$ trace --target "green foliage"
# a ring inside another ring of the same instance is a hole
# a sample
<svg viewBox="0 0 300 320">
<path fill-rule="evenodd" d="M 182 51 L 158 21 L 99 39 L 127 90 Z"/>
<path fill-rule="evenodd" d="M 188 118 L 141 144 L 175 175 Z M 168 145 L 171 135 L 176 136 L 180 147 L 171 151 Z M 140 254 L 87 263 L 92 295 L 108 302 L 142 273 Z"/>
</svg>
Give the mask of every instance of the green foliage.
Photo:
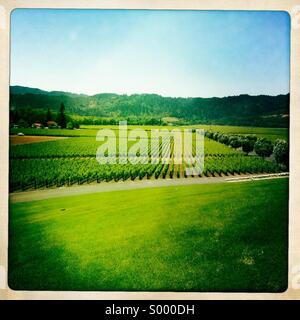
<svg viewBox="0 0 300 320">
<path fill-rule="evenodd" d="M 159 178 L 174 178 L 174 172 L 177 171 L 177 177 L 180 176 L 180 165 L 172 164 L 162 164 L 161 160 L 167 151 L 166 145 L 166 141 L 161 142 L 156 153 L 160 161 L 158 164 L 151 164 L 150 158 L 147 164 L 141 164 L 133 165 L 130 163 L 123 165 L 119 164 L 111 165 L 99 165 L 96 159 L 96 153 L 97 149 L 101 143 L 97 142 L 94 137 L 76 137 L 64 139 L 55 140 L 31 144 L 15 145 L 10 148 L 11 169 L 10 182 L 10 190 L 23 190 L 29 188 L 36 188 L 87 183 L 92 182 L 127 180 Z M 271 162 L 255 156 L 247 157 L 239 150 L 235 150 L 216 141 L 205 138 L 205 152 L 204 175 L 224 175 L 247 173 L 279 172 L 281 169 L 275 162 Z M 131 141 L 128 145 L 129 149 L 135 141 Z M 193 154 L 195 151 L 195 144 L 194 146 Z"/>
<path fill-rule="evenodd" d="M 242 147 L 242 150 L 246 153 L 252 152 L 254 150 L 256 154 L 262 157 L 267 157 L 271 155 L 273 151 L 273 142 L 265 138 L 258 138 L 253 135 L 239 135 L 235 134 L 235 135 L 231 134 L 231 135 L 228 134 L 209 131 L 205 132 L 206 137 L 219 141 L 221 143 L 227 144 L 233 148 L 237 148 Z M 283 140 L 287 145 L 289 144 Z"/>
<path fill-rule="evenodd" d="M 251 135 L 247 134 L 246 136 L 245 134 L 245 138 L 248 140 L 256 142 L 257 140 L 257 136 L 253 135 Z"/>
<path fill-rule="evenodd" d="M 204 129 L 206 133 L 211 132 L 209 133 L 218 132 L 227 135 L 227 136 L 232 135 L 238 135 L 242 137 L 247 136 L 248 138 L 257 140 L 257 138 L 264 137 L 274 142 L 278 139 L 282 139 L 288 141 L 289 132 L 288 128 L 273 128 L 253 127 L 231 126 L 211 125 L 199 124 L 197 127 Z"/>
<path fill-rule="evenodd" d="M 58 124 L 62 129 L 65 128 L 66 128 L 67 123 L 67 119 L 65 113 L 65 107 L 64 103 L 61 103 L 59 113 L 57 119 Z"/>
<path fill-rule="evenodd" d="M 172 117 L 182 119 L 176 124 L 199 123 L 262 126 L 277 127 L 288 127 L 288 117 L 282 117 L 282 114 L 289 114 L 289 95 L 267 96 L 254 96 L 244 95 L 220 98 L 178 98 L 164 97 L 154 94 L 136 94 L 130 95 L 104 94 L 99 94 L 91 96 L 73 94 L 62 92 L 48 92 L 35 89 L 18 87 L 11 87 L 10 98 L 10 105 L 11 109 L 21 109 L 29 106 L 33 109 L 42 108 L 47 110 L 49 108 L 58 113 L 62 102 L 65 106 L 68 114 L 87 116 L 95 116 L 99 118 L 120 119 L 131 119 L 131 123 L 134 124 L 134 119 L 141 120 L 146 124 L 159 125 L 163 124 L 161 119 L 167 117 Z M 274 115 L 271 117 L 265 117 L 270 114 Z M 88 123 L 91 124 L 103 124 L 101 123 Z"/>
<path fill-rule="evenodd" d="M 209 139 L 213 139 L 214 137 L 214 133 L 211 131 L 205 131 L 205 136 L 209 138 Z"/>
<path fill-rule="evenodd" d="M 10 178 L 10 186 L 12 190 L 49 186 L 98 181 L 124 180 L 128 179 L 135 180 L 136 178 L 143 179 L 175 177 L 185 177 L 184 166 L 174 164 L 166 165 L 160 163 L 156 165 L 152 164 L 149 155 L 148 164 L 133 165 L 129 163 L 125 165 L 113 165 L 101 166 L 95 160 L 97 148 L 102 144 L 95 140 L 98 127 L 92 129 L 71 130 L 63 129 L 40 130 L 32 129 L 21 129 L 27 135 L 38 134 L 74 136 L 72 138 L 55 140 L 31 144 L 15 145 L 10 148 L 11 165 L 14 169 Z M 245 140 L 252 146 L 257 137 L 252 135 L 239 135 L 205 131 L 205 139 L 204 148 L 205 156 L 204 175 L 210 176 L 249 173 L 279 172 L 283 169 L 279 162 L 268 161 L 256 156 L 247 157 L 244 152 L 248 153 L 251 148 L 247 148 Z M 167 150 L 165 141 L 161 141 L 156 151 L 157 157 L 161 160 Z M 243 151 L 231 147 L 235 142 L 242 145 Z M 128 144 L 128 149 L 135 143 L 131 140 Z M 194 140 L 192 153 L 195 154 L 195 142 Z M 11 129 L 11 132 L 19 132 L 19 129 Z M 151 144 L 149 135 L 148 147 Z M 173 146 L 173 140 L 171 146 L 171 155 Z M 118 138 L 118 131 L 115 131 Z M 261 143 L 261 139 L 257 140 Z M 221 143 L 223 141 L 228 144 Z"/>
<path fill-rule="evenodd" d="M 228 135 L 224 134 L 221 134 L 218 140 L 220 143 L 228 145 L 229 143 L 229 139 Z"/>
<path fill-rule="evenodd" d="M 53 119 L 52 118 L 52 114 L 50 108 L 48 108 L 46 116 L 46 121 L 49 122 L 47 121 L 52 121 Z"/>
<path fill-rule="evenodd" d="M 20 119 L 17 123 L 17 125 L 21 128 L 28 128 L 29 126 L 28 122 L 22 119 Z"/>
<path fill-rule="evenodd" d="M 255 142 L 254 146 L 254 150 L 256 153 L 258 155 L 262 157 L 268 157 L 272 154 L 273 150 L 273 145 L 271 141 L 265 138 L 260 138 Z"/>
<path fill-rule="evenodd" d="M 253 138 L 249 136 L 245 136 L 245 137 L 241 139 L 242 149 L 244 152 L 248 154 L 249 153 L 253 151 L 254 150 L 254 146 L 256 139 Z"/>
<path fill-rule="evenodd" d="M 237 136 L 230 136 L 229 139 L 229 145 L 234 148 L 238 148 L 242 146 L 242 140 Z"/>
<path fill-rule="evenodd" d="M 49 130 L 47 129 L 41 129 L 37 130 L 32 128 L 26 128 L 21 131 L 26 135 L 47 136 L 69 137 L 91 137 L 95 138 L 96 135 L 98 130 L 94 129 L 75 130 L 61 129 L 57 129 L 59 128 Z M 10 128 L 10 134 L 13 135 L 17 134 L 20 130 L 16 128 Z M 78 124 L 74 123 L 74 128 L 76 128 L 76 126 L 80 126 Z"/>
<path fill-rule="evenodd" d="M 275 161 L 276 159 L 277 163 L 281 163 L 285 165 L 288 169 L 289 165 L 289 147 L 287 142 L 283 140 L 276 140 L 274 146 L 274 151 Z"/>
<path fill-rule="evenodd" d="M 67 124 L 66 128 L 69 129 L 73 129 L 74 127 L 74 126 L 73 122 L 69 121 Z"/>
<path fill-rule="evenodd" d="M 205 133 L 206 137 L 207 137 L 214 140 L 232 147 L 233 148 L 238 148 L 242 146 L 242 144 L 244 137 L 237 135 L 230 135 L 223 133 L 208 131 Z"/>
</svg>

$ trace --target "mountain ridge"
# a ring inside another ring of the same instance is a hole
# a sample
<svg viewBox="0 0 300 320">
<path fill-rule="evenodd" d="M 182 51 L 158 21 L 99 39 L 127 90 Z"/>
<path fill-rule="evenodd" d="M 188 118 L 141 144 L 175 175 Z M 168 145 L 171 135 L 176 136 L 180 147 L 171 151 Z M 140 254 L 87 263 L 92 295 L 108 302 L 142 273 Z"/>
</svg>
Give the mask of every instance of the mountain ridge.
<svg viewBox="0 0 300 320">
<path fill-rule="evenodd" d="M 133 117 L 138 118 L 153 118 L 160 119 L 166 117 L 173 117 L 178 118 L 187 123 L 201 123 L 222 124 L 267 126 L 284 127 L 288 127 L 289 101 L 289 94 L 281 94 L 276 96 L 264 95 L 253 95 L 243 94 L 235 96 L 203 98 L 199 97 L 188 98 L 176 97 L 166 97 L 156 94 L 143 94 L 121 95 L 113 93 L 101 93 L 93 95 L 78 94 L 74 93 L 59 91 L 47 91 L 36 88 L 32 88 L 20 86 L 10 86 L 10 109 L 17 109 L 27 108 L 58 111 L 62 102 L 66 108 L 66 112 L 72 115 L 89 116 L 108 118 L 119 118 L 121 119 Z"/>
<path fill-rule="evenodd" d="M 276 95 L 260 94 L 255 94 L 257 95 L 251 94 L 243 93 L 235 95 L 223 96 L 213 96 L 209 97 L 193 96 L 188 96 L 184 97 L 180 96 L 167 96 L 156 93 L 140 93 L 124 94 L 120 94 L 112 92 L 101 92 L 93 94 L 77 93 L 67 91 L 53 90 L 47 90 L 34 87 L 29 87 L 18 85 L 10 85 L 10 94 L 23 94 L 28 93 L 39 94 L 43 94 L 56 95 L 63 94 L 75 96 L 79 96 L 94 97 L 104 95 L 126 96 L 130 97 L 131 96 L 148 96 L 146 95 L 154 96 L 158 96 L 164 98 L 169 98 L 176 99 L 180 98 L 185 99 L 195 99 L 199 98 L 204 99 L 221 99 L 231 97 L 237 97 L 246 96 L 253 97 L 266 96 L 270 97 L 285 96 L 290 94 L 288 93 L 281 93 Z"/>
</svg>

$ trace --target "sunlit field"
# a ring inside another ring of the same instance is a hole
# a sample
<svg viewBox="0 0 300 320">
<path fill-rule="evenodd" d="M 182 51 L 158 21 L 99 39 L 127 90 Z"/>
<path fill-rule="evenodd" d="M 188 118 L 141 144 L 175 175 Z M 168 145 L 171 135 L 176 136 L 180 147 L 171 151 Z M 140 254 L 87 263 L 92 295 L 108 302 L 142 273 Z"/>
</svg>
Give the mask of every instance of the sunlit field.
<svg viewBox="0 0 300 320">
<path fill-rule="evenodd" d="M 284 291 L 287 285 L 288 179 L 283 178 L 263 181 L 204 185 L 198 185 L 112 192 L 75 196 L 24 203 L 11 203 L 10 210 L 9 267 L 9 285 L 12 289 L 29 290 L 127 290 L 208 291 L 254 291 L 275 292 Z"/>
<path fill-rule="evenodd" d="M 239 134 L 253 134 L 257 135 L 261 137 L 265 137 L 273 141 L 277 139 L 283 139 L 288 140 L 288 128 L 272 128 L 250 127 L 236 126 L 206 125 L 198 124 L 200 125 L 181 126 L 177 126 L 174 128 L 198 128 L 226 133 Z M 118 125 L 111 125 L 107 126 L 101 125 L 81 125 L 80 129 L 75 130 L 59 129 L 39 129 L 39 130 L 28 128 L 24 128 L 10 129 L 11 134 L 15 134 L 19 132 L 23 132 L 27 135 L 38 135 L 71 136 L 88 136 L 95 137 L 99 129 L 107 128 L 118 129 Z M 128 125 L 128 129 L 142 128 L 146 130 L 157 129 L 173 129 L 175 126 L 138 126 Z"/>
<path fill-rule="evenodd" d="M 116 127 L 110 126 L 104 129 L 110 129 L 117 139 L 116 150 L 116 165 L 99 165 L 96 159 L 96 154 L 99 146 L 105 142 L 95 140 L 98 131 L 95 127 L 77 130 L 41 129 L 26 129 L 28 134 L 43 134 L 45 131 L 51 135 L 60 134 L 60 138 L 66 134 L 79 136 L 70 136 L 63 139 L 47 141 L 31 144 L 11 145 L 10 152 L 11 169 L 10 186 L 11 191 L 32 189 L 79 184 L 101 182 L 152 179 L 173 179 L 186 178 L 187 163 L 177 164 L 174 160 L 174 141 L 170 139 L 170 150 L 167 140 L 160 140 L 154 150 L 154 154 L 159 163 L 153 165 L 151 151 L 152 137 L 150 127 L 141 127 L 147 130 L 147 143 L 148 150 L 146 164 L 133 164 L 129 161 L 125 164 L 119 164 L 119 142 L 123 143 L 119 137 L 119 132 Z M 256 155 L 248 155 L 239 149 L 231 147 L 214 140 L 204 137 L 204 167 L 202 173 L 194 176 L 196 178 L 235 175 L 257 173 L 275 173 L 283 170 L 273 161 L 269 161 Z M 187 156 L 190 160 L 195 154 L 195 133 L 193 133 L 193 148 Z M 128 152 L 137 141 L 128 141 Z M 26 135 L 19 137 L 19 141 L 28 139 Z M 163 163 L 162 159 L 169 159 L 168 163 Z M 281 130 L 273 129 L 279 134 Z M 129 131 L 134 128 L 129 126 Z M 234 126 L 232 131 L 236 130 Z"/>
</svg>

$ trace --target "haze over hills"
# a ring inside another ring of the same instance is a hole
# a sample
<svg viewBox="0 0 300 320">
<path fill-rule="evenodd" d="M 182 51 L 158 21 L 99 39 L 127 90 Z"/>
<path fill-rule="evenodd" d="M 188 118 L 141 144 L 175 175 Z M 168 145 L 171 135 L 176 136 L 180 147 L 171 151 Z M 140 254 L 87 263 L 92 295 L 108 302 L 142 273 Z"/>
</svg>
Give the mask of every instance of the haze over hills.
<svg viewBox="0 0 300 320">
<path fill-rule="evenodd" d="M 245 94 L 237 96 L 232 96 L 220 98 L 215 97 L 209 98 L 183 98 L 165 97 L 155 94 L 144 94 L 122 95 L 110 93 L 103 93 L 90 96 L 83 94 L 76 94 L 67 92 L 53 91 L 49 92 L 35 88 L 24 87 L 20 86 L 10 86 L 10 109 L 17 109 L 29 108 L 33 109 L 58 111 L 61 103 L 64 103 L 67 113 L 71 115 L 90 116 L 105 118 L 115 118 L 124 119 L 133 117 L 138 118 L 150 118 L 161 119 L 167 117 L 174 117 L 185 123 L 192 123 L 259 126 L 280 127 L 288 127 L 289 121 L 289 94 L 273 96 L 262 95 L 252 96 Z"/>
</svg>

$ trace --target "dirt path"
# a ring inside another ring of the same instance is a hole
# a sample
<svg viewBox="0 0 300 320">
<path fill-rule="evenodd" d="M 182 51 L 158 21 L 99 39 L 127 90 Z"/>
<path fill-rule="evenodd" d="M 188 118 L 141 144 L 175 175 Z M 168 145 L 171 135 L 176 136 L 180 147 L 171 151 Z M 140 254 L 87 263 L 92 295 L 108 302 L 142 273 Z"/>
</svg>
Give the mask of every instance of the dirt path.
<svg viewBox="0 0 300 320">
<path fill-rule="evenodd" d="M 16 145 L 33 143 L 49 141 L 62 139 L 66 139 L 67 137 L 48 136 L 26 136 L 10 135 L 9 140 L 11 145 Z"/>
<path fill-rule="evenodd" d="M 173 186 L 190 185 L 201 184 L 228 183 L 266 179 L 270 179 L 288 177 L 288 173 L 281 173 L 277 174 L 257 174 L 226 177 L 209 177 L 195 178 L 165 179 L 151 180 L 110 182 L 106 183 L 106 182 L 98 184 L 76 186 L 70 187 L 62 187 L 54 189 L 47 189 L 10 193 L 10 200 L 12 203 L 19 202 L 26 202 L 68 196 L 102 192 L 107 192 L 123 190 L 140 189 L 145 188 L 164 187 Z"/>
</svg>

